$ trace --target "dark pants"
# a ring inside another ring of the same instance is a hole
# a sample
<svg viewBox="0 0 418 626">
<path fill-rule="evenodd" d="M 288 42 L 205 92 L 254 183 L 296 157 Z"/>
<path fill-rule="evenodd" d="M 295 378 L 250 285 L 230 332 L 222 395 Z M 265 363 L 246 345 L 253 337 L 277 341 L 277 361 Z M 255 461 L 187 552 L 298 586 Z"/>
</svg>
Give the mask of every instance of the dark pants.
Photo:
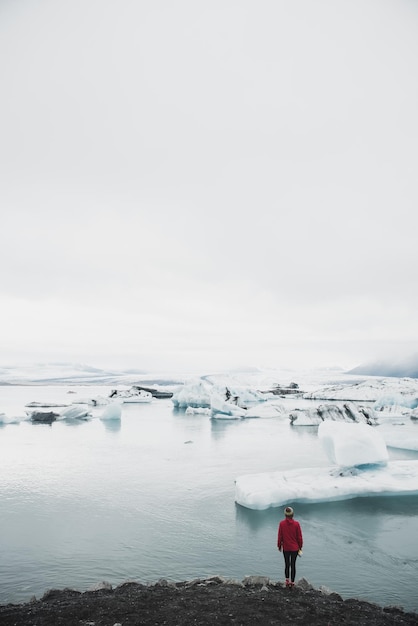
<svg viewBox="0 0 418 626">
<path fill-rule="evenodd" d="M 283 551 L 284 558 L 285 562 L 285 578 L 287 579 L 290 577 L 292 583 L 295 581 L 296 569 L 296 560 L 298 553 L 297 551 Z M 289 575 L 290 572 L 290 576 Z"/>
</svg>

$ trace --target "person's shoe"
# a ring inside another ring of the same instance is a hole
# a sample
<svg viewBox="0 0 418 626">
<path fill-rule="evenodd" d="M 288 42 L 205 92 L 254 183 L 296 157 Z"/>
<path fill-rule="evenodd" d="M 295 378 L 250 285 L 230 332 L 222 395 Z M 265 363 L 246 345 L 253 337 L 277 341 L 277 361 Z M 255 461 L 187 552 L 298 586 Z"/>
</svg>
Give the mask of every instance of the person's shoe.
<svg viewBox="0 0 418 626">
<path fill-rule="evenodd" d="M 285 583 L 286 587 L 290 587 L 291 585 L 291 583 L 289 579 L 287 577 Z"/>
<path fill-rule="evenodd" d="M 290 587 L 294 587 L 295 585 L 295 583 L 294 582 L 290 582 L 289 585 Z"/>
</svg>

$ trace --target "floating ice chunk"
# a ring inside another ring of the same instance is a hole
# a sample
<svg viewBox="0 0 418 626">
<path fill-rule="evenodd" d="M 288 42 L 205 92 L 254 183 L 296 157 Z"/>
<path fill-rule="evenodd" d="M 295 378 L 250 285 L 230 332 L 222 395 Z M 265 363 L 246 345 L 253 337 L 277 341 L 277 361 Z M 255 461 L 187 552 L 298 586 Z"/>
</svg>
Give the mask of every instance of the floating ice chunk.
<svg viewBox="0 0 418 626">
<path fill-rule="evenodd" d="M 51 411 L 42 411 L 34 410 L 28 414 L 30 419 L 33 423 L 40 424 L 51 424 L 56 421 L 60 417 L 58 413 Z"/>
<path fill-rule="evenodd" d="M 396 404 L 381 404 L 380 402 L 375 404 L 375 410 L 379 415 L 383 416 L 403 416 L 411 414 L 411 409 L 405 406 L 400 405 Z"/>
<path fill-rule="evenodd" d="M 338 467 L 318 468 L 309 468 L 270 473 L 264 473 L 240 476 L 235 481 L 235 502 L 249 509 L 260 510 L 281 506 L 289 502 L 321 502 L 343 500 L 358 497 L 365 497 L 381 495 L 393 495 L 397 496 L 418 494 L 418 461 L 393 461 L 384 466 L 376 466 L 368 469 L 358 468 L 343 469 Z"/>
<path fill-rule="evenodd" d="M 407 410 L 412 410 L 418 406 L 418 389 L 416 392 L 408 394 L 397 394 L 382 396 L 376 400 L 374 407 L 377 412 L 383 410 L 390 411 L 389 407 L 393 407 L 393 411 L 405 412 Z"/>
<path fill-rule="evenodd" d="M 90 417 L 90 413 L 86 407 L 81 405 L 73 405 L 60 411 L 59 415 L 56 419 L 86 419 Z"/>
<path fill-rule="evenodd" d="M 173 393 L 172 401 L 175 406 L 179 408 L 186 408 L 190 406 L 195 408 L 199 407 L 210 408 L 210 386 L 201 380 L 196 380 L 185 385 Z"/>
<path fill-rule="evenodd" d="M 388 454 L 385 442 L 382 436 L 375 427 L 359 423 L 352 423 L 324 421 L 319 425 L 318 432 L 319 439 L 320 439 L 331 463 L 346 467 L 350 467 L 367 464 L 386 463 L 388 459 Z"/>
<path fill-rule="evenodd" d="M 107 405 L 103 411 L 101 418 L 103 420 L 120 420 L 122 412 L 121 406 L 119 402 L 115 401 Z"/>
<path fill-rule="evenodd" d="M 190 407 L 190 406 L 186 409 L 185 413 L 189 415 L 195 414 L 199 414 L 210 415 L 212 411 L 208 408 L 198 407 Z"/>
<path fill-rule="evenodd" d="M 153 398 L 151 393 L 140 388 L 136 386 L 134 386 L 129 389 L 120 390 L 116 389 L 112 390 L 108 398 L 113 401 L 119 400 L 124 403 L 147 403 L 151 402 Z"/>
<path fill-rule="evenodd" d="M 122 398 L 123 403 L 151 403 L 153 398 L 151 393 L 150 392 L 142 391 L 142 390 L 139 392 Z"/>
<path fill-rule="evenodd" d="M 211 406 L 211 414 L 213 418 L 220 419 L 238 419 L 246 416 L 247 410 L 239 406 L 236 402 L 232 401 L 226 400 L 224 395 L 222 395 L 216 391 L 213 391 L 210 396 Z"/>
<path fill-rule="evenodd" d="M 320 405 L 316 407 L 296 409 L 289 413 L 289 418 L 292 424 L 298 426 L 317 425 L 326 420 L 352 423 L 353 422 L 372 424 L 377 424 L 377 419 L 374 410 L 370 407 L 358 406 L 351 402 L 346 402 L 341 405 L 329 404 Z"/>
<path fill-rule="evenodd" d="M 13 424 L 17 424 L 30 418 L 26 415 L 18 416 L 8 416 L 8 415 L 4 413 L 0 413 L 0 425 Z"/>
</svg>

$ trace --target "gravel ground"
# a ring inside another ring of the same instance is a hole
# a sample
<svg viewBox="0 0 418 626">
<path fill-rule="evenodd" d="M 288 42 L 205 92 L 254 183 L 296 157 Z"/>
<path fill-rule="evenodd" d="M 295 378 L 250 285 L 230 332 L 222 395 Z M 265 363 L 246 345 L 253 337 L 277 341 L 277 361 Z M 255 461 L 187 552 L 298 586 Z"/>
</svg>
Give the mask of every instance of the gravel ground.
<svg viewBox="0 0 418 626">
<path fill-rule="evenodd" d="M 11 604 L 0 606 L 0 626 L 154 626 L 158 625 L 183 626 L 249 625 L 254 626 L 296 624 L 310 626 L 353 625 L 357 626 L 388 625 L 418 625 L 418 614 L 405 612 L 399 607 L 383 607 L 355 599 L 343 599 L 337 594 L 315 589 L 304 579 L 300 580 L 294 588 L 287 589 L 282 582 L 273 582 L 263 577 L 248 577 L 241 582 L 212 577 L 188 582 L 172 583 L 162 580 L 152 585 L 144 585 L 133 582 L 126 582 L 113 589 L 110 584 L 102 583 L 95 590 L 80 592 L 69 589 L 47 591 L 41 599 L 18 605 Z"/>
</svg>

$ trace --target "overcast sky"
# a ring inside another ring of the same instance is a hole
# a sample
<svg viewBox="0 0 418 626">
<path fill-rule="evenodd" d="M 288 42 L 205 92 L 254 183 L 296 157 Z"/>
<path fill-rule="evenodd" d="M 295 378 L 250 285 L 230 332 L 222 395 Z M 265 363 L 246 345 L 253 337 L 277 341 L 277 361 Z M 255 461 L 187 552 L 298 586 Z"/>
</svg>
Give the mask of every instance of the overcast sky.
<svg viewBox="0 0 418 626">
<path fill-rule="evenodd" d="M 417 349 L 418 2 L 407 0 L 0 0 L 0 148 L 1 266 L 0 364 L 61 360 L 117 367 L 217 369 L 236 366 L 354 366 L 382 351 Z"/>
</svg>

